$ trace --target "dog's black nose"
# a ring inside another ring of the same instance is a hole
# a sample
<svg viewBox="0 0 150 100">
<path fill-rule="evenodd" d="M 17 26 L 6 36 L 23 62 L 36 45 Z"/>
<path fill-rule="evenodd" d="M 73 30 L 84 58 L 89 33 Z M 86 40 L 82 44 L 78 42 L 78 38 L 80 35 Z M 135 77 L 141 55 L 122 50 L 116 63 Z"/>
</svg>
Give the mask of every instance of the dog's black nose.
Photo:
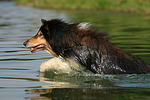
<svg viewBox="0 0 150 100">
<path fill-rule="evenodd" d="M 24 42 L 23 45 L 26 46 L 28 41 L 28 40 Z"/>
</svg>

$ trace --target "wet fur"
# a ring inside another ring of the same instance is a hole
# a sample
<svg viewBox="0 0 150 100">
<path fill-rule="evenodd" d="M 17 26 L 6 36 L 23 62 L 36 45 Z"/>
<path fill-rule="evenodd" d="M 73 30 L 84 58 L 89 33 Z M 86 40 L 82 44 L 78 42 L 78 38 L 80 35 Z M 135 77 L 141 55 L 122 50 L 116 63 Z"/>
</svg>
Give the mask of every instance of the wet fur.
<svg viewBox="0 0 150 100">
<path fill-rule="evenodd" d="M 53 72 L 60 73 L 73 74 L 77 72 L 81 72 L 86 71 L 83 69 L 85 68 L 79 65 L 81 64 L 79 64 L 74 61 L 70 59 L 65 59 L 61 57 L 55 57 L 51 58 L 51 59 L 47 61 L 42 63 L 40 67 L 40 72 L 52 71 Z"/>
<path fill-rule="evenodd" d="M 111 43 L 109 41 L 106 34 L 102 32 L 98 32 L 95 28 L 91 27 L 88 23 L 67 23 L 59 19 L 51 19 L 53 20 L 45 21 L 47 20 L 42 20 L 43 25 L 41 26 L 39 31 L 41 31 L 44 36 L 44 37 L 50 46 L 52 51 L 54 52 L 56 57 L 60 56 L 64 59 L 70 59 L 74 61 L 79 64 L 86 69 L 89 70 L 94 73 L 103 74 L 142 74 L 150 72 L 145 62 L 141 59 L 137 57 L 128 54 L 122 50 Z"/>
</svg>

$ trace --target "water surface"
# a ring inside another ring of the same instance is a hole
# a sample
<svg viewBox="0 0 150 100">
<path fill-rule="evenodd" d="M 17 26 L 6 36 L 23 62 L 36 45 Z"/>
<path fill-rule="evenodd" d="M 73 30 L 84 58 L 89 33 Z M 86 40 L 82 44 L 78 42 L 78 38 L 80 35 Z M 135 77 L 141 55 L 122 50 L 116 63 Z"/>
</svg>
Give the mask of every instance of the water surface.
<svg viewBox="0 0 150 100">
<path fill-rule="evenodd" d="M 30 51 L 23 47 L 22 43 L 36 33 L 41 24 L 40 19 L 43 18 L 49 19 L 56 18 L 60 18 L 68 22 L 89 22 L 102 31 L 107 32 L 113 38 L 111 42 L 115 43 L 117 46 L 132 54 L 144 59 L 146 62 L 150 62 L 150 17 L 147 15 L 141 15 L 122 13 L 117 13 L 98 11 L 79 11 L 47 10 L 29 7 L 17 6 L 12 2 L 0 2 L 0 66 L 0 96 L 2 100 L 20 100 L 27 99 L 38 100 L 36 99 L 45 100 L 144 100 L 150 99 L 150 75 L 135 75 L 137 74 L 129 75 L 96 75 L 92 74 L 68 75 L 56 74 L 52 72 L 50 73 L 39 73 L 38 70 L 41 63 L 50 59 L 52 56 L 43 51 L 35 53 L 30 53 Z"/>
</svg>

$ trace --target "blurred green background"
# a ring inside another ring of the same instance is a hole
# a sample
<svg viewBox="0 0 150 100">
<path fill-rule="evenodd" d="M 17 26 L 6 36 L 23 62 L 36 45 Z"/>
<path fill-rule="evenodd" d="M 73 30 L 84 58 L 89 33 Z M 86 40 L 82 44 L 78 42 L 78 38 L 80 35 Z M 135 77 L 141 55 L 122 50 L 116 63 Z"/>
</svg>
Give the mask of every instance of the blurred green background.
<svg viewBox="0 0 150 100">
<path fill-rule="evenodd" d="M 87 10 L 105 10 L 116 11 L 131 12 L 142 13 L 146 14 L 150 14 L 150 0 L 14 0 L 18 3 L 17 4 L 21 5 L 25 5 L 37 7 L 43 8 L 58 9 L 63 9 L 80 10 L 78 9 Z"/>
</svg>

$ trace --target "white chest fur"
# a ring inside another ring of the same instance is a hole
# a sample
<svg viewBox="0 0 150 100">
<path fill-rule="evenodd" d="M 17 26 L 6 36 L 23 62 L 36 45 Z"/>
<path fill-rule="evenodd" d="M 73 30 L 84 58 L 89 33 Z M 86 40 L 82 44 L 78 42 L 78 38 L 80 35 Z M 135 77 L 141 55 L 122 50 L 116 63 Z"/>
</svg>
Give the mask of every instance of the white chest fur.
<svg viewBox="0 0 150 100">
<path fill-rule="evenodd" d="M 40 67 L 40 72 L 51 71 L 56 71 L 60 73 L 66 73 L 70 74 L 68 73 L 82 72 L 84 69 L 81 65 L 70 59 L 65 59 L 61 57 L 55 57 L 47 61 L 42 63 Z"/>
</svg>

